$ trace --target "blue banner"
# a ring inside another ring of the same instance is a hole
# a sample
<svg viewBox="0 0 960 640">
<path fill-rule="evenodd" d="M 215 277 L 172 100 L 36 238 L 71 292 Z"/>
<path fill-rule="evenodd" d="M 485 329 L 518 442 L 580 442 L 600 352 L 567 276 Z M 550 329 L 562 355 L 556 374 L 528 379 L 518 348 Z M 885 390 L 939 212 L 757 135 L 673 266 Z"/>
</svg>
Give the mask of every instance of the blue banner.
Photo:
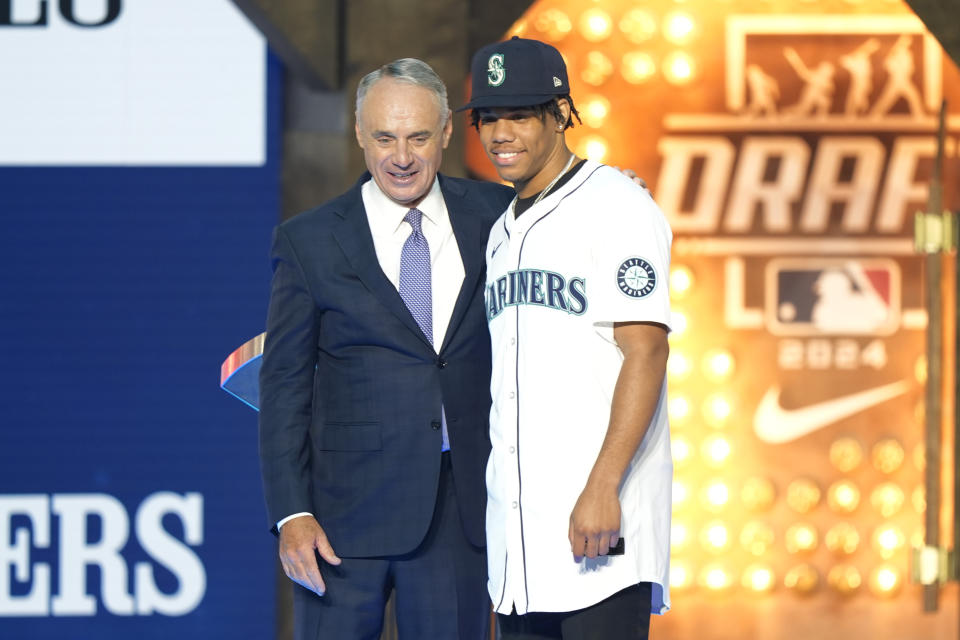
<svg viewBox="0 0 960 640">
<path fill-rule="evenodd" d="M 2 425 L 0 429 L 0 637 L 14 639 L 268 638 L 273 635 L 275 543 L 267 530 L 258 471 L 255 412 L 218 388 L 219 365 L 228 353 L 263 329 L 269 282 L 268 241 L 279 212 L 280 64 L 267 56 L 265 88 L 258 97 L 265 105 L 263 163 L 242 160 L 233 165 L 176 163 L 176 152 L 167 152 L 162 166 L 0 166 L 0 330 Z"/>
</svg>

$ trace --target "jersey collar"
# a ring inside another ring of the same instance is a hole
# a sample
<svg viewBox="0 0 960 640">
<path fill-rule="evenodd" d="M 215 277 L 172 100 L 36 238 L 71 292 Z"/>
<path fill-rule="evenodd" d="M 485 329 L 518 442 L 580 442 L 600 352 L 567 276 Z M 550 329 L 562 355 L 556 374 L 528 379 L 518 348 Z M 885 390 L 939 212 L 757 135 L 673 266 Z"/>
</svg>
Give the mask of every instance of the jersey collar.
<svg viewBox="0 0 960 640">
<path fill-rule="evenodd" d="M 513 215 L 513 202 L 511 202 L 504 216 L 504 224 L 508 235 L 512 236 L 515 231 L 525 230 L 554 210 L 565 197 L 577 189 L 602 165 L 595 161 L 587 159 L 570 179 L 527 210 L 518 218 Z"/>
</svg>

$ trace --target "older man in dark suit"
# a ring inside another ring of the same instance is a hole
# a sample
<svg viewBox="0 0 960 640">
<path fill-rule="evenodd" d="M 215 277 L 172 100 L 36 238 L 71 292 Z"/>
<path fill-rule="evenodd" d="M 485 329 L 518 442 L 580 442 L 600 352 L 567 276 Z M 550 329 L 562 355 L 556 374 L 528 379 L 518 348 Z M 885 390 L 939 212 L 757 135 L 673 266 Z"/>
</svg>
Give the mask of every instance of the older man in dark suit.
<svg viewBox="0 0 960 640">
<path fill-rule="evenodd" d="M 489 611 L 484 550 L 485 467 L 490 447 L 488 434 L 490 347 L 482 301 L 483 247 L 491 224 L 512 199 L 513 191 L 500 185 L 450 178 L 436 173 L 453 128 L 444 85 L 428 64 L 403 58 L 367 75 L 358 88 L 356 134 L 369 169 L 347 193 L 276 228 L 272 258 L 274 270 L 260 383 L 261 468 L 270 520 L 279 532 L 280 557 L 286 574 L 295 582 L 295 624 L 297 640 L 378 638 L 386 596 L 395 586 L 399 637 L 413 639 L 479 639 L 485 636 Z"/>
</svg>

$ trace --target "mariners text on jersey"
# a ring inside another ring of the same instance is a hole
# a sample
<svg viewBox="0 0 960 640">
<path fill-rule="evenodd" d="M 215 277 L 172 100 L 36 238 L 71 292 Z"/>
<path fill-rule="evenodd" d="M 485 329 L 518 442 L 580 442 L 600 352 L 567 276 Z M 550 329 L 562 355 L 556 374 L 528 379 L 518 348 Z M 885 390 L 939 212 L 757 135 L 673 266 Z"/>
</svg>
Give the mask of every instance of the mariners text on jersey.
<svg viewBox="0 0 960 640">
<path fill-rule="evenodd" d="M 543 306 L 564 311 L 574 315 L 583 315 L 587 308 L 587 301 L 584 278 L 580 277 L 565 278 L 562 274 L 536 269 L 520 269 L 511 271 L 500 277 L 486 288 L 486 305 L 488 322 L 498 316 L 506 307 L 526 304 Z"/>
</svg>

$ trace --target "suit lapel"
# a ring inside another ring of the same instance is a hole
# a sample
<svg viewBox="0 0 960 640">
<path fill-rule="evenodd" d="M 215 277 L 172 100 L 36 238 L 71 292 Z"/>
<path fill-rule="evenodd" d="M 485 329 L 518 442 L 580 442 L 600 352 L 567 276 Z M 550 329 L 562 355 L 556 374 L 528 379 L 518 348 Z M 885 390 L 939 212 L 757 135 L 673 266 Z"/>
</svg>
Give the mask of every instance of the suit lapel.
<svg viewBox="0 0 960 640">
<path fill-rule="evenodd" d="M 463 186 L 447 179 L 441 175 L 440 180 L 441 188 L 464 267 L 464 279 L 454 307 L 440 352 L 448 345 L 465 315 L 469 307 L 484 266 L 484 256 L 485 238 L 482 233 L 482 213 L 476 204 L 466 197 Z"/>
<path fill-rule="evenodd" d="M 342 210 L 338 212 L 342 219 L 341 223 L 334 229 L 334 236 L 360 280 L 374 296 L 412 332 L 420 338 L 432 351 L 433 347 L 422 332 L 397 291 L 380 267 L 361 195 L 360 186 L 370 178 L 369 174 L 365 174 L 353 189 Z"/>
</svg>

